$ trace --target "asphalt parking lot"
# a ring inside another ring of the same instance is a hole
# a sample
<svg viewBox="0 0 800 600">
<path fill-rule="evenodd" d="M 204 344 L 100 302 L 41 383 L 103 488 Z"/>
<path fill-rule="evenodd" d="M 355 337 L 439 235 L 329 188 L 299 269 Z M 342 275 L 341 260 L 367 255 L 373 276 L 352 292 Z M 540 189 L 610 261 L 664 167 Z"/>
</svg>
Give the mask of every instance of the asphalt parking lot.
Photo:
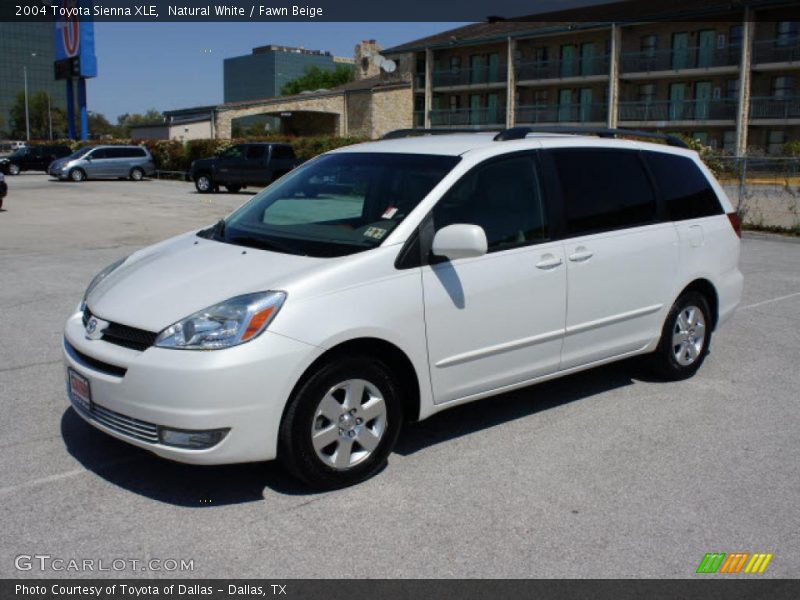
<svg viewBox="0 0 800 600">
<path fill-rule="evenodd" d="M 190 183 L 157 181 L 58 183 L 36 173 L 11 178 L 0 224 L 0 577 L 56 577 L 64 573 L 16 570 L 17 555 L 45 555 L 66 559 L 193 559 L 193 572 L 116 571 L 73 573 L 69 576 L 316 577 L 670 577 L 691 577 L 706 552 L 774 552 L 764 577 L 796 577 L 800 570 L 800 243 L 771 236 L 746 236 L 741 259 L 747 285 L 739 312 L 714 338 L 711 355 L 695 379 L 670 385 L 652 380 L 631 363 L 613 365 L 457 408 L 405 429 L 387 470 L 362 485 L 330 493 L 310 494 L 271 464 L 197 468 L 164 461 L 97 432 L 75 414 L 66 400 L 60 347 L 63 323 L 93 275 L 106 264 L 145 245 L 214 221 L 248 198 L 248 193 L 199 196 Z"/>
</svg>

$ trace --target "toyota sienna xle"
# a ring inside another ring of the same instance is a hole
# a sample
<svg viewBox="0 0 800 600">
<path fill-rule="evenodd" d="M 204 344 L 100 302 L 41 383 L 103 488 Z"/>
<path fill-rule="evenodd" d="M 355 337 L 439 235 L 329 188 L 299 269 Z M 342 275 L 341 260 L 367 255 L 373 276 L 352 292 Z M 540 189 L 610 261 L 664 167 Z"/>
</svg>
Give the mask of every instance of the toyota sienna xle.
<svg viewBox="0 0 800 600">
<path fill-rule="evenodd" d="M 278 459 L 292 473 L 317 489 L 350 484 L 371 476 L 387 461 L 403 422 L 423 419 L 453 406 L 635 355 L 644 355 L 665 380 L 692 377 L 707 355 L 712 332 L 730 316 L 740 300 L 739 221 L 725 193 L 695 153 L 665 135 L 667 145 L 611 138 L 618 132 L 602 129 L 601 136 L 544 134 L 517 127 L 495 135 L 480 133 L 391 138 L 325 153 L 284 176 L 217 224 L 147 247 L 105 268 L 89 285 L 82 302 L 66 323 L 64 345 L 69 398 L 76 411 L 99 430 L 164 457 L 188 463 L 213 464 Z"/>
</svg>

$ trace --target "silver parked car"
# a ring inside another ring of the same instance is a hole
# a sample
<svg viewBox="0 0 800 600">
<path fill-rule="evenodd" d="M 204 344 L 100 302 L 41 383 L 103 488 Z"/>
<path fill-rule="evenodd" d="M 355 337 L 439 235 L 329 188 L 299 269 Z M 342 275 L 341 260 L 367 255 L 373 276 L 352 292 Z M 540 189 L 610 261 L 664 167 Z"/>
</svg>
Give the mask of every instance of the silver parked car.
<svg viewBox="0 0 800 600">
<path fill-rule="evenodd" d="M 107 145 L 109 146 L 88 146 L 80 149 L 70 156 L 51 162 L 47 172 L 52 176 L 59 179 L 67 179 L 78 182 L 82 181 L 88 178 L 129 178 L 135 181 L 139 181 L 155 173 L 155 167 L 153 159 L 146 147 L 138 146 Z"/>
</svg>

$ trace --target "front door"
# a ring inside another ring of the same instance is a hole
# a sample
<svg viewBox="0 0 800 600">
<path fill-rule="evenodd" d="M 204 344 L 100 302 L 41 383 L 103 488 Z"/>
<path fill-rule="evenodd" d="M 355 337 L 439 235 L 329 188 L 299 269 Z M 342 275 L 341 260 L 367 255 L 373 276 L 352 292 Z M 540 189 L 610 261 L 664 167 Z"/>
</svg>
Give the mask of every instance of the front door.
<svg viewBox="0 0 800 600">
<path fill-rule="evenodd" d="M 711 86 L 711 82 L 705 81 L 695 83 L 695 120 L 706 120 L 709 118 L 711 98 L 712 93 Z"/>
<path fill-rule="evenodd" d="M 560 77 L 571 77 L 577 74 L 576 62 L 577 57 L 576 48 L 574 45 L 563 45 L 561 48 L 561 60 Z"/>
<path fill-rule="evenodd" d="M 579 120 L 582 122 L 586 122 L 591 121 L 592 95 L 592 88 L 584 88 L 580 90 L 579 103 Z"/>
<path fill-rule="evenodd" d="M 581 51 L 580 74 L 584 76 L 595 74 L 595 43 L 585 43 L 581 45 Z"/>
<path fill-rule="evenodd" d="M 672 83 L 669 88 L 670 101 L 669 102 L 669 120 L 674 121 L 684 119 L 685 97 L 685 83 Z"/>
<path fill-rule="evenodd" d="M 481 124 L 483 116 L 481 106 L 481 96 L 477 94 L 474 94 L 469 97 L 470 102 L 470 106 L 469 123 L 473 125 Z"/>
<path fill-rule="evenodd" d="M 570 121 L 574 120 L 572 116 L 572 90 L 568 89 L 564 89 L 559 91 L 558 120 L 560 122 Z"/>
<path fill-rule="evenodd" d="M 688 67 L 688 59 L 689 55 L 688 46 L 688 33 L 684 32 L 674 33 L 672 37 L 672 69 L 676 70 L 683 69 Z"/>
<path fill-rule="evenodd" d="M 496 82 L 500 81 L 499 68 L 499 56 L 496 52 L 488 55 L 488 82 Z"/>
<path fill-rule="evenodd" d="M 567 316 L 561 368 L 567 369 L 642 349 L 657 336 L 674 285 L 678 258 L 677 234 L 673 223 L 658 223 L 655 195 L 638 152 L 630 150 L 596 149 L 557 149 L 547 153 L 547 160 L 552 160 L 561 190 L 566 232 L 564 241 L 567 269 Z"/>
<path fill-rule="evenodd" d="M 703 68 L 711 67 L 713 64 L 713 57 L 715 44 L 716 34 L 715 30 L 701 30 L 698 35 L 698 55 L 697 66 Z"/>
<path fill-rule="evenodd" d="M 549 241 L 548 222 L 533 153 L 524 153 L 490 160 L 469 172 L 439 201 L 432 213 L 433 227 L 437 230 L 454 223 L 470 223 L 480 225 L 486 233 L 489 251 L 482 257 L 439 262 L 422 268 L 425 318 L 432 385 L 435 402 L 441 403 L 486 393 L 556 371 L 559 364 L 565 315 L 566 271 L 561 243 Z"/>
<path fill-rule="evenodd" d="M 108 148 L 98 148 L 90 153 L 84 163 L 83 168 L 89 178 L 100 177 L 105 177 L 110 175 L 112 171 L 112 166 L 113 158 L 111 158 L 111 150 Z"/>
<path fill-rule="evenodd" d="M 499 98 L 497 93 L 489 93 L 487 96 L 487 114 L 485 122 L 488 124 L 500 124 L 501 122 L 499 111 Z"/>
<path fill-rule="evenodd" d="M 486 69 L 484 57 L 483 55 L 472 55 L 470 58 L 470 84 L 483 83 L 486 81 Z"/>
</svg>

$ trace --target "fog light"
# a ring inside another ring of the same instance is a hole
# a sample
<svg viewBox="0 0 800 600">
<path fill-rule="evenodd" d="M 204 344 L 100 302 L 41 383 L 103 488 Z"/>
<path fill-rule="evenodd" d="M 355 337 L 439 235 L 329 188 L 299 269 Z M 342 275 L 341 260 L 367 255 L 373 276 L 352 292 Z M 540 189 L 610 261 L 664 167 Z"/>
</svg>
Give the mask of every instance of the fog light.
<svg viewBox="0 0 800 600">
<path fill-rule="evenodd" d="M 209 448 L 219 443 L 228 433 L 229 429 L 223 429 L 199 431 L 171 429 L 164 427 L 159 427 L 159 436 L 161 443 L 166 445 L 190 449 L 204 449 Z"/>
</svg>

